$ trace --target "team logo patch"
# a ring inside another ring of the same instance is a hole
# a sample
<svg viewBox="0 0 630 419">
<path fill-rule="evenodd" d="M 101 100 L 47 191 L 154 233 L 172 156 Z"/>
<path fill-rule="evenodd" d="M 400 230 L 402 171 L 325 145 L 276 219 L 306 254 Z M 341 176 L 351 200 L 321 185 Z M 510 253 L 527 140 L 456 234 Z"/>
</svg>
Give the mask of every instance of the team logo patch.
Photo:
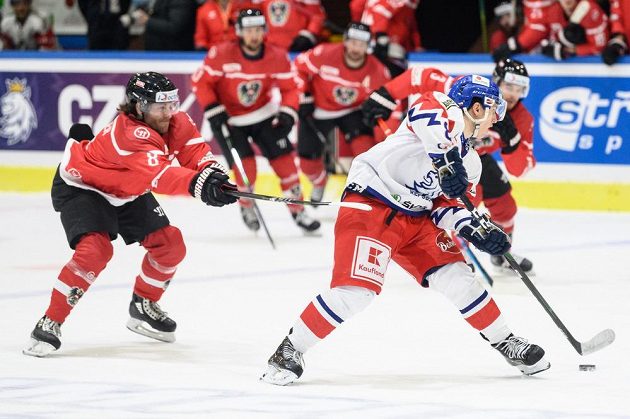
<svg viewBox="0 0 630 419">
<path fill-rule="evenodd" d="M 442 252 L 456 254 L 460 253 L 459 249 L 454 242 L 448 235 L 445 231 L 441 231 L 436 237 L 435 242 L 437 246 Z"/>
<path fill-rule="evenodd" d="M 472 75 L 472 82 L 476 84 L 482 85 L 488 87 L 490 86 L 490 82 L 488 78 L 478 75 Z"/>
<path fill-rule="evenodd" d="M 382 286 L 386 270 L 391 257 L 391 248 L 385 244 L 371 238 L 363 236 L 358 236 L 356 240 L 352 265 L 351 277 L 367 281 Z"/>
<path fill-rule="evenodd" d="M 0 97 L 0 137 L 7 138 L 7 146 L 12 146 L 27 141 L 33 129 L 37 128 L 38 124 L 37 115 L 33 105 L 30 99 L 31 95 L 31 90 L 27 83 L 26 79 L 14 78 L 16 79 L 5 79 L 6 93 Z"/>
<path fill-rule="evenodd" d="M 74 306 L 78 303 L 79 299 L 83 296 L 85 292 L 83 289 L 76 287 L 72 287 L 69 292 L 67 296 L 67 302 L 70 306 Z"/>
<path fill-rule="evenodd" d="M 134 130 L 134 136 L 139 139 L 146 139 L 150 137 L 150 133 L 147 128 L 141 127 L 139 127 Z"/>
<path fill-rule="evenodd" d="M 71 175 L 73 177 L 77 178 L 81 178 L 82 176 L 80 172 L 75 168 L 71 168 L 67 170 L 67 173 Z"/>
<path fill-rule="evenodd" d="M 260 95 L 262 89 L 262 85 L 261 81 L 257 80 L 253 80 L 240 83 L 237 88 L 238 97 L 241 104 L 245 106 L 252 106 L 256 101 Z"/>
<path fill-rule="evenodd" d="M 290 7 L 289 3 L 282 1 L 271 1 L 268 7 L 268 17 L 271 25 L 276 26 L 283 26 L 287 22 L 289 15 L 290 11 Z"/>
<path fill-rule="evenodd" d="M 336 102 L 342 105 L 350 105 L 354 103 L 357 99 L 358 93 L 357 89 L 349 87 L 341 86 L 336 86 L 333 90 L 333 95 Z"/>
</svg>

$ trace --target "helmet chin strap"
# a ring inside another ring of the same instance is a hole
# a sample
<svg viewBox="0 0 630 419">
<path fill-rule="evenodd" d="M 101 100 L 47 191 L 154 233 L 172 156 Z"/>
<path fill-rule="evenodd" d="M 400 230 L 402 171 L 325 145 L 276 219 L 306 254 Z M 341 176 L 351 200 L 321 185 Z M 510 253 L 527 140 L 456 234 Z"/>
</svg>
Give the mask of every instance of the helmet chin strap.
<svg viewBox="0 0 630 419">
<path fill-rule="evenodd" d="M 472 134 L 470 138 L 470 140 L 474 140 L 476 139 L 479 132 L 480 126 L 490 118 L 491 113 L 491 109 L 486 107 L 485 112 L 485 113 L 483 118 L 477 119 L 473 118 L 468 111 L 468 109 L 463 109 L 463 112 L 466 117 L 474 124 L 474 129 Z"/>
</svg>

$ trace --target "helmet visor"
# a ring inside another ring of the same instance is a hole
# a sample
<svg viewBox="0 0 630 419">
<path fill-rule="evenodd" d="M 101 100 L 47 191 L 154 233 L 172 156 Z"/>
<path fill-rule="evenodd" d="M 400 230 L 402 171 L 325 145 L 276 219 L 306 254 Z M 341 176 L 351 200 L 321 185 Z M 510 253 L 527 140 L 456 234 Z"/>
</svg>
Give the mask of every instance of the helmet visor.
<svg viewBox="0 0 630 419">
<path fill-rule="evenodd" d="M 180 101 L 173 101 L 171 102 L 152 102 L 148 103 L 144 106 L 142 106 L 142 110 L 144 113 L 148 113 L 155 116 L 171 115 L 179 112 L 180 108 Z"/>
</svg>

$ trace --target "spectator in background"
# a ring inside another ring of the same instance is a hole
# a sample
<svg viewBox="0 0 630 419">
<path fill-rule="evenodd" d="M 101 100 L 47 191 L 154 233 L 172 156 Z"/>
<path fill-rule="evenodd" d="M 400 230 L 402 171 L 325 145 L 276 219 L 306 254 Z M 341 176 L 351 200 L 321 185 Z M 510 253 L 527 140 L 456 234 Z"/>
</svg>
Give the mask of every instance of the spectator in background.
<svg viewBox="0 0 630 419">
<path fill-rule="evenodd" d="M 196 24 L 194 38 L 195 49 L 206 51 L 212 46 L 227 41 L 231 41 L 236 39 L 234 24 L 238 15 L 241 10 L 253 7 L 253 3 L 249 0 L 207 0 L 197 9 L 196 16 Z"/>
<path fill-rule="evenodd" d="M 497 21 L 498 27 L 492 34 L 490 38 L 490 50 L 494 50 L 503 44 L 507 42 L 508 39 L 516 34 L 518 30 L 518 23 L 516 13 L 515 2 L 504 0 L 499 3 L 494 9 L 494 13 Z"/>
<path fill-rule="evenodd" d="M 129 34 L 128 27 L 130 22 L 120 18 L 128 13 L 130 5 L 130 0 L 119 0 L 115 1 L 107 0 L 78 0 L 78 5 L 83 16 L 87 22 L 88 30 L 88 49 L 95 50 L 126 50 L 129 45 Z"/>
<path fill-rule="evenodd" d="M 56 48 L 56 39 L 50 26 L 48 20 L 31 7 L 31 0 L 11 0 L 10 3 L 13 13 L 3 17 L 0 23 L 0 50 L 4 49 L 23 50 L 51 50 Z"/>
<path fill-rule="evenodd" d="M 133 12 L 134 23 L 144 28 L 144 41 L 146 50 L 180 51 L 194 49 L 193 38 L 195 27 L 195 17 L 197 4 L 195 0 L 157 0 L 149 3 L 147 10 L 140 8 Z"/>
<path fill-rule="evenodd" d="M 628 40 L 630 37 L 630 0 L 611 0 L 610 5 L 610 39 L 602 53 L 602 59 L 606 64 L 611 65 L 617 62 L 621 56 L 628 53 Z"/>
<path fill-rule="evenodd" d="M 325 12 L 321 5 L 320 0 L 262 0 L 259 7 L 264 11 L 268 25 L 267 42 L 271 44 L 292 52 L 299 52 L 308 50 L 317 44 L 326 18 Z"/>
</svg>

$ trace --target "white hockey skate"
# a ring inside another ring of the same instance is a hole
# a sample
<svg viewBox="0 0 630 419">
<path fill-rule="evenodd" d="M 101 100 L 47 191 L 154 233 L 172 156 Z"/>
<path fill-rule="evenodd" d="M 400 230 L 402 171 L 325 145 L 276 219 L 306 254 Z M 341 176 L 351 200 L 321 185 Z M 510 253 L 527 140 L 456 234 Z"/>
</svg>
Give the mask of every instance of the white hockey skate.
<svg viewBox="0 0 630 419">
<path fill-rule="evenodd" d="M 304 232 L 308 234 L 313 233 L 320 228 L 321 224 L 319 221 L 311 217 L 307 214 L 305 210 L 296 213 L 292 213 L 292 216 L 297 226 L 301 228 Z"/>
<path fill-rule="evenodd" d="M 255 210 L 253 206 L 249 207 L 240 207 L 241 215 L 243 221 L 249 230 L 256 232 L 260 229 L 260 223 L 256 214 Z"/>
<path fill-rule="evenodd" d="M 302 375 L 304 364 L 302 352 L 296 351 L 288 337 L 285 338 L 268 361 L 268 370 L 259 378 L 263 381 L 271 384 L 284 386 L 292 383 Z"/>
<path fill-rule="evenodd" d="M 510 334 L 505 340 L 491 346 L 501 353 L 509 364 L 516 367 L 525 375 L 533 375 L 546 370 L 550 368 L 550 363 L 544 357 L 545 351 L 537 345 L 533 344 L 529 344 L 527 340 Z"/>
<path fill-rule="evenodd" d="M 153 302 L 134 293 L 129 308 L 130 318 L 127 323 L 127 328 L 134 332 L 147 337 L 161 341 L 170 343 L 175 341 L 175 331 L 177 326 L 175 321 L 168 317 L 168 313 L 163 311 L 156 302 Z"/>
<path fill-rule="evenodd" d="M 24 355 L 39 357 L 45 357 L 60 348 L 61 344 L 60 339 L 61 335 L 59 323 L 55 322 L 46 316 L 43 316 L 38 322 L 31 334 L 31 336 L 28 346 L 22 350 Z"/>
</svg>

